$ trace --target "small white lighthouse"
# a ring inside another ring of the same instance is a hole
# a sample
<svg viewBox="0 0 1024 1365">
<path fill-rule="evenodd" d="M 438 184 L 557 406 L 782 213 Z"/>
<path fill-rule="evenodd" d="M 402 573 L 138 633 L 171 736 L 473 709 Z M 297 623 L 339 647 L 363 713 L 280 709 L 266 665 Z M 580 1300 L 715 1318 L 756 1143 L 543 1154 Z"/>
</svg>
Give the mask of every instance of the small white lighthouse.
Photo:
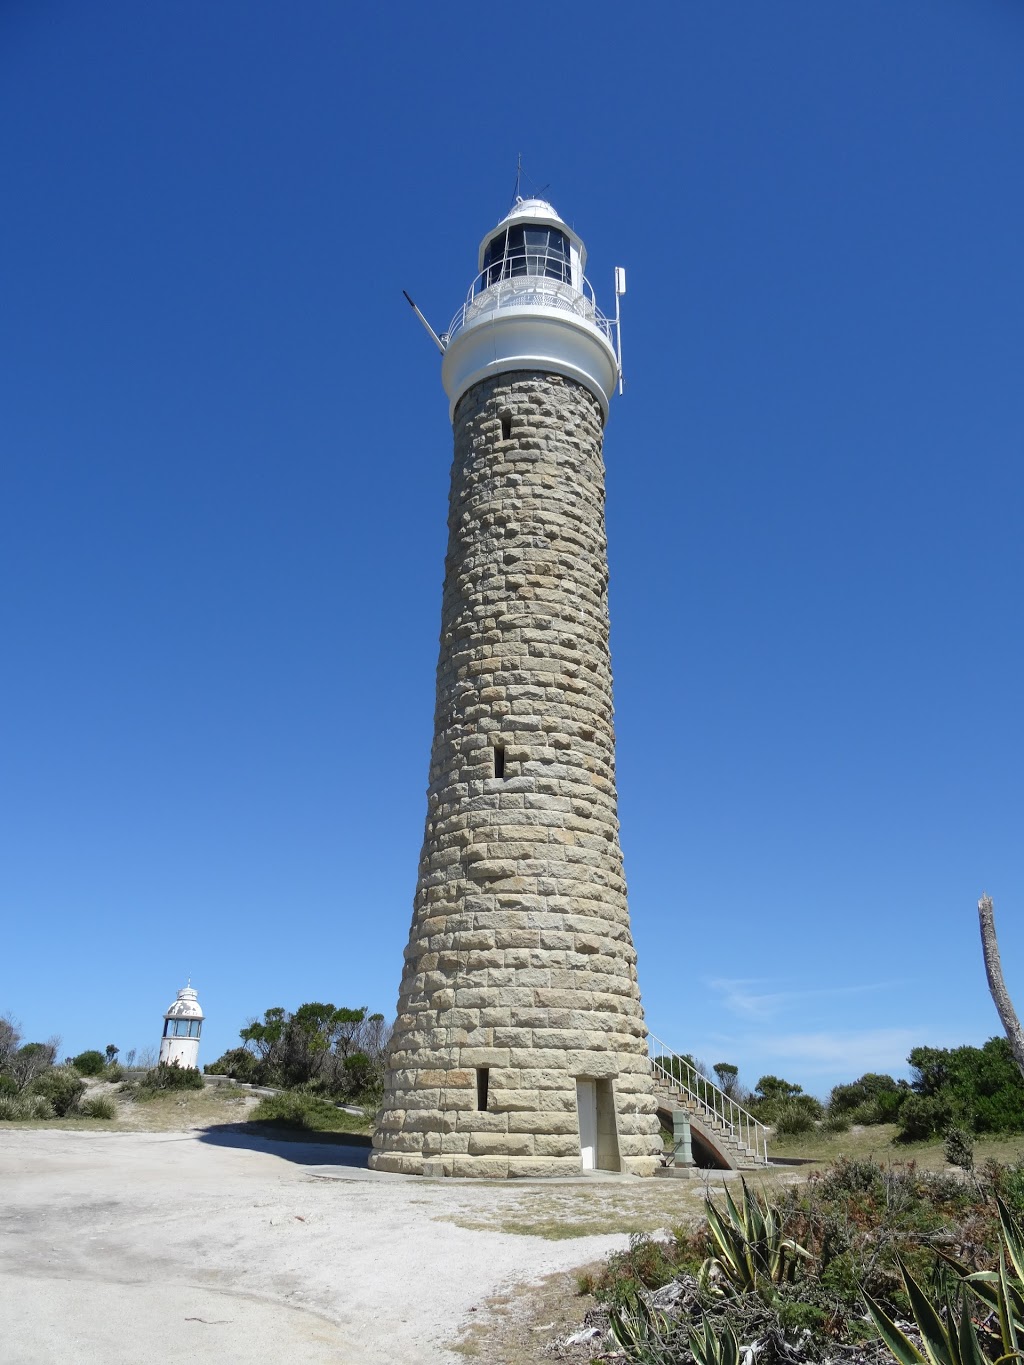
<svg viewBox="0 0 1024 1365">
<path fill-rule="evenodd" d="M 160 1046 L 159 1059 L 161 1064 L 174 1065 L 187 1069 L 198 1069 L 198 1051 L 204 1013 L 198 1001 L 197 994 L 189 982 L 185 987 L 180 989 L 175 1000 L 165 1012 L 165 1023 Z"/>
</svg>

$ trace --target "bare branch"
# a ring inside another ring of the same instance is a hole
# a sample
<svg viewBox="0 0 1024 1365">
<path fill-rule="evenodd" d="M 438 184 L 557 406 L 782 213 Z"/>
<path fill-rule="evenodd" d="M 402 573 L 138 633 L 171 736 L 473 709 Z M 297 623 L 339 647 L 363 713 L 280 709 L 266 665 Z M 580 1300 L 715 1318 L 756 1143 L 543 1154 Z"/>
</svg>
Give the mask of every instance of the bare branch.
<svg viewBox="0 0 1024 1365">
<path fill-rule="evenodd" d="M 1004 982 L 994 921 L 994 905 L 989 895 L 984 895 L 978 903 L 979 920 L 984 958 L 989 988 L 1016 1064 L 1024 1078 L 1024 1033 Z"/>
</svg>

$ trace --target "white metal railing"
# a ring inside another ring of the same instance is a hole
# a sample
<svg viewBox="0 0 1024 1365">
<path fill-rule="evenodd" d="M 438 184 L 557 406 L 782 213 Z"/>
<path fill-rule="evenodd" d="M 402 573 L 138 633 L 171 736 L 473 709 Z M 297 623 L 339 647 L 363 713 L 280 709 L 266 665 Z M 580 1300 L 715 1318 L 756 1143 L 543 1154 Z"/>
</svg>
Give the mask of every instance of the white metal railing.
<svg viewBox="0 0 1024 1365">
<path fill-rule="evenodd" d="M 686 1097 L 699 1113 L 705 1114 L 735 1140 L 745 1146 L 757 1162 L 768 1165 L 767 1127 L 758 1120 L 694 1067 L 688 1059 L 676 1053 L 653 1034 L 648 1034 L 648 1044 L 650 1057 L 656 1080 Z"/>
<path fill-rule="evenodd" d="M 581 290 L 562 280 L 541 275 L 517 275 L 503 278 L 491 284 L 486 283 L 489 276 L 493 278 L 495 267 L 491 266 L 480 273 L 471 285 L 465 302 L 455 315 L 443 340 L 446 345 L 468 324 L 495 312 L 510 307 L 536 305 L 562 309 L 586 320 L 594 326 L 614 345 L 615 320 L 607 318 L 597 307 L 592 285 L 583 277 Z"/>
</svg>

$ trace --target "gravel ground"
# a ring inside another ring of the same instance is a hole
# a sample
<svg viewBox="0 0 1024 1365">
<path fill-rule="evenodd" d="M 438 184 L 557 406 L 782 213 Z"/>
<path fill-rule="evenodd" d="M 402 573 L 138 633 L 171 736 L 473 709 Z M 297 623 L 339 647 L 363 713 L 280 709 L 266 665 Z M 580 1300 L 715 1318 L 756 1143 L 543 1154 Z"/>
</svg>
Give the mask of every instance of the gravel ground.
<svg viewBox="0 0 1024 1365">
<path fill-rule="evenodd" d="M 558 1241 L 497 1231 L 509 1209 L 547 1205 L 560 1187 L 549 1182 L 492 1185 L 391 1176 L 365 1170 L 365 1150 L 265 1141 L 240 1132 L 80 1132 L 4 1127 L 0 1137 L 0 1354 L 6 1365 L 140 1365 L 214 1361 L 222 1365 L 281 1359 L 292 1365 L 428 1365 L 466 1361 L 447 1349 L 490 1299 L 625 1246 L 625 1236 L 587 1236 Z M 618 1181 L 613 1188 L 617 1198 L 648 1182 Z M 578 1194 L 582 1182 L 574 1182 L 560 1192 Z"/>
</svg>

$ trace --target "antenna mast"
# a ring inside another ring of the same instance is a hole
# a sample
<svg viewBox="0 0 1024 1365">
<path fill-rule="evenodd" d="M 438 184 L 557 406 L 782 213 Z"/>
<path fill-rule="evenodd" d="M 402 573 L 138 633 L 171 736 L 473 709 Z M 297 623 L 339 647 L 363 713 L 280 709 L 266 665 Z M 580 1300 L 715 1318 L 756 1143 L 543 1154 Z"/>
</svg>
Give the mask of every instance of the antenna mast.
<svg viewBox="0 0 1024 1365">
<path fill-rule="evenodd" d="M 422 313 L 407 292 L 403 289 L 403 295 L 443 356 L 446 350 L 445 342 L 438 336 Z"/>
</svg>

